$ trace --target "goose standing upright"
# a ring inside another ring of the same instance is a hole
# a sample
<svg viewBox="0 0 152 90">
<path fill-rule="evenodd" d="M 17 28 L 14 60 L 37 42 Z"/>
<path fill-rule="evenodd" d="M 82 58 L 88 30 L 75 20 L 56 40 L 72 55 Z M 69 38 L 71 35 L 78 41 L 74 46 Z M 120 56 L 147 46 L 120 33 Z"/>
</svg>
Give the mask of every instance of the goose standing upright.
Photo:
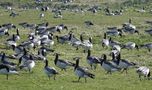
<svg viewBox="0 0 152 90">
<path fill-rule="evenodd" d="M 131 62 L 127 61 L 129 60 L 121 59 L 121 55 L 120 52 L 117 58 L 118 62 L 119 69 L 120 68 L 124 70 L 122 72 L 126 71 L 127 74 L 127 70 L 130 68 L 128 67 L 132 67 L 136 65 L 135 63 Z"/>
<path fill-rule="evenodd" d="M 21 70 L 22 68 L 27 68 L 29 70 L 30 73 L 32 71 L 32 68 L 34 68 L 35 65 L 35 62 L 32 55 L 30 55 L 29 59 L 26 60 L 21 64 L 22 59 L 19 59 L 19 62 L 18 65 L 20 65 L 19 67 L 20 67 Z M 21 65 L 20 64 L 21 64 Z"/>
<path fill-rule="evenodd" d="M 45 63 L 44 71 L 45 73 L 48 77 L 50 81 L 50 77 L 54 76 L 54 81 L 57 73 L 58 74 L 57 70 L 53 67 L 49 67 L 48 64 L 48 60 L 46 58 Z"/>
<path fill-rule="evenodd" d="M 97 57 L 91 56 L 91 50 L 88 50 L 87 61 L 88 63 L 91 67 L 92 70 L 94 66 L 94 69 L 96 69 L 98 63 L 100 63 L 99 58 Z"/>
<path fill-rule="evenodd" d="M 8 80 L 8 75 L 11 74 L 18 74 L 18 72 L 14 70 L 10 70 L 10 69 L 7 65 L 1 64 L 0 65 L 0 74 L 2 74 L 6 75 L 6 79 Z"/>
<path fill-rule="evenodd" d="M 54 64 L 62 70 L 66 71 L 66 69 L 70 66 L 75 66 L 75 64 L 69 61 L 65 60 L 59 59 L 59 54 L 57 53 L 56 52 L 55 57 Z"/>
<path fill-rule="evenodd" d="M 107 71 L 107 75 L 109 72 L 111 74 L 113 72 L 121 70 L 120 69 L 111 63 L 107 61 L 107 57 L 104 53 L 103 55 L 103 59 L 100 59 L 101 68 L 102 66 L 104 70 Z"/>
<path fill-rule="evenodd" d="M 95 75 L 87 71 L 79 66 L 79 59 L 81 58 L 75 58 L 76 60 L 76 64 L 74 68 L 75 75 L 76 74 L 79 78 L 78 79 L 78 83 L 81 78 L 85 78 L 85 81 L 86 83 L 87 81 L 86 77 L 87 79 L 88 77 L 94 79 L 95 77 Z"/>
</svg>

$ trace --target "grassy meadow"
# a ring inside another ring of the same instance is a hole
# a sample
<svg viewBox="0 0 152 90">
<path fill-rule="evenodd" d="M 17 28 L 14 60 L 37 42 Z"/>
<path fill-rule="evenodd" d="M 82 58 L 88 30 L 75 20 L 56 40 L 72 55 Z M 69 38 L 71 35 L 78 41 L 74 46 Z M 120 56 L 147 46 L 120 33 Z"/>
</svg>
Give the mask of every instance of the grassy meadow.
<svg viewBox="0 0 152 90">
<path fill-rule="evenodd" d="M 123 15 L 119 16 L 106 16 L 103 11 L 99 11 L 99 12 L 94 14 L 90 12 L 80 13 L 82 12 L 76 13 L 68 11 L 63 11 L 63 18 L 53 18 L 54 14 L 48 11 L 44 13 L 45 17 L 40 19 L 39 17 L 40 11 L 32 9 L 26 10 L 16 9 L 15 11 L 19 13 L 19 16 L 14 17 L 9 17 L 10 11 L 0 8 L 0 25 L 7 23 L 12 23 L 16 25 L 19 29 L 21 36 L 21 41 L 17 42 L 19 43 L 22 41 L 27 40 L 27 34 L 31 31 L 23 28 L 17 24 L 23 22 L 34 23 L 39 24 L 37 23 L 49 22 L 49 26 L 57 25 L 63 23 L 69 27 L 69 31 L 64 31 L 60 34 L 55 32 L 55 35 L 62 35 L 67 34 L 70 30 L 74 32 L 77 37 L 83 32 L 86 32 L 85 37 L 86 39 L 91 36 L 93 37 L 93 42 L 92 55 L 96 56 L 100 56 L 104 53 L 108 55 L 111 49 L 106 49 L 102 48 L 101 43 L 102 38 L 105 31 L 108 26 L 113 26 L 122 27 L 122 23 L 128 22 L 128 19 L 131 18 L 133 23 L 137 28 L 140 32 L 140 35 L 135 34 L 131 35 L 127 34 L 122 37 L 111 37 L 115 40 L 125 43 L 129 41 L 135 42 L 139 44 L 150 42 L 152 42 L 152 37 L 144 33 L 144 30 L 149 29 L 151 26 L 145 23 L 146 20 L 152 20 L 152 14 L 148 13 L 141 13 L 135 12 L 134 8 L 130 7 L 130 8 L 125 9 Z M 89 70 L 96 75 L 94 79 L 87 78 L 87 84 L 83 78 L 79 81 L 81 82 L 76 82 L 78 78 L 74 73 L 74 69 L 72 68 L 67 69 L 67 72 L 62 71 L 54 65 L 54 58 L 53 53 L 48 53 L 47 57 L 49 61 L 49 66 L 53 66 L 59 71 L 59 75 L 57 75 L 56 80 L 50 79 L 45 75 L 43 69 L 45 64 L 43 62 L 39 61 L 36 62 L 36 66 L 33 69 L 33 74 L 25 71 L 19 71 L 19 75 L 10 75 L 7 81 L 5 75 L 0 75 L 0 83 L 1 85 L 0 90 L 151 90 L 152 88 L 151 83 L 152 85 L 152 80 L 139 80 L 138 76 L 135 71 L 137 69 L 133 68 L 129 69 L 128 74 L 116 72 L 111 75 L 107 74 L 99 64 L 96 70 Z M 73 57 L 79 56 L 83 58 L 79 61 L 81 66 L 89 66 L 86 61 L 87 53 L 83 53 L 83 49 L 79 49 L 77 52 L 71 45 L 57 43 L 56 38 L 54 38 L 55 44 L 52 48 L 57 52 L 61 54 L 60 58 L 69 60 L 73 62 Z M 122 52 L 122 58 L 124 58 L 137 63 L 142 66 L 146 66 L 152 69 L 152 52 L 150 52 L 146 49 L 134 50 L 130 50 L 122 49 L 121 54 Z M 0 39 L 1 43 L 0 44 L 0 50 L 5 52 L 9 55 L 13 54 L 13 50 L 7 49 L 4 43 L 8 36 L 1 36 Z M 83 22 L 87 20 L 94 22 L 94 26 L 87 28 Z M 11 30 L 11 34 L 16 33 L 15 30 Z M 11 61 L 17 62 L 17 60 L 13 60 Z M 107 57 L 110 59 L 112 58 L 109 56 Z M 32 51 L 30 52 L 37 53 Z"/>
</svg>

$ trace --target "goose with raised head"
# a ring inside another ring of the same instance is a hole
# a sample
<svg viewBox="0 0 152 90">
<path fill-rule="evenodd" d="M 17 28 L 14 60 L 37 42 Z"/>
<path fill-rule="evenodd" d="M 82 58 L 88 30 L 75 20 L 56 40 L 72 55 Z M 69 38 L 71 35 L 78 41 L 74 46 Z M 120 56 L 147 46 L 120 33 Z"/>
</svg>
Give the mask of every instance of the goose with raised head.
<svg viewBox="0 0 152 90">
<path fill-rule="evenodd" d="M 59 74 L 57 70 L 53 67 L 49 67 L 48 64 L 48 60 L 46 58 L 45 62 L 44 71 L 45 73 L 48 77 L 50 80 L 50 77 L 54 76 L 54 81 L 56 76 L 58 74 Z"/>
<path fill-rule="evenodd" d="M 89 72 L 85 69 L 79 66 L 79 59 L 81 58 L 75 58 L 76 60 L 76 64 L 74 68 L 75 75 L 76 74 L 79 78 L 78 77 L 78 82 L 79 82 L 81 78 L 85 78 L 85 82 L 87 82 L 87 79 L 88 77 L 94 79 L 95 77 L 95 75 Z"/>
<path fill-rule="evenodd" d="M 32 72 L 33 67 L 34 69 L 35 63 L 35 62 L 32 55 L 30 55 L 29 59 L 26 60 L 26 61 L 22 62 L 22 60 L 23 59 L 19 59 L 19 61 L 18 65 L 20 69 L 23 69 L 24 68 L 29 70 L 29 72 Z M 21 61 L 22 63 L 21 65 Z"/>
<path fill-rule="evenodd" d="M 127 61 L 129 60 L 121 59 L 121 54 L 120 52 L 117 58 L 118 62 L 119 69 L 120 68 L 124 70 L 122 72 L 126 71 L 127 74 L 127 70 L 131 67 L 133 67 L 137 64 L 133 62 L 132 62 Z"/>
<path fill-rule="evenodd" d="M 108 61 L 107 62 L 107 57 L 104 53 L 103 55 L 103 59 L 100 59 L 100 64 L 102 68 L 106 71 L 107 71 L 107 75 L 109 72 L 111 74 L 113 72 L 121 70 L 120 69 Z"/>
<path fill-rule="evenodd" d="M 15 40 L 15 33 L 14 35 L 13 33 L 12 38 L 6 40 L 8 41 L 6 43 L 7 47 L 11 47 L 13 44 L 16 48 L 17 44 Z"/>
<path fill-rule="evenodd" d="M 107 40 L 107 35 L 108 34 L 104 33 L 104 37 L 101 42 L 102 43 L 102 47 L 106 47 L 104 46 L 109 47 L 109 43 L 110 43 L 108 38 Z"/>
<path fill-rule="evenodd" d="M 6 75 L 6 79 L 8 80 L 8 75 L 11 74 L 18 74 L 16 75 L 20 74 L 15 70 L 10 70 L 10 69 L 7 65 L 1 64 L 0 65 L 0 74 L 2 74 Z"/>
<path fill-rule="evenodd" d="M 74 67 L 75 65 L 75 64 L 67 60 L 65 60 L 59 59 L 59 55 L 61 54 L 56 53 L 55 56 L 54 64 L 62 70 L 66 71 L 66 69 L 70 66 Z"/>
<path fill-rule="evenodd" d="M 99 58 L 94 56 L 91 56 L 91 50 L 88 50 L 87 61 L 88 63 L 91 67 L 92 70 L 94 66 L 94 69 L 96 69 L 98 63 L 99 64 L 100 63 Z"/>
<path fill-rule="evenodd" d="M 1 64 L 7 65 L 9 68 L 9 69 L 14 70 L 16 69 L 16 65 L 18 64 L 8 61 L 6 58 L 5 52 L 4 54 L 3 52 L 1 59 Z"/>
<path fill-rule="evenodd" d="M 84 53 L 92 48 L 93 48 L 92 37 L 88 37 L 90 38 L 88 40 L 84 40 L 82 35 L 81 34 L 80 39 L 82 43 L 81 45 L 84 50 Z"/>
</svg>

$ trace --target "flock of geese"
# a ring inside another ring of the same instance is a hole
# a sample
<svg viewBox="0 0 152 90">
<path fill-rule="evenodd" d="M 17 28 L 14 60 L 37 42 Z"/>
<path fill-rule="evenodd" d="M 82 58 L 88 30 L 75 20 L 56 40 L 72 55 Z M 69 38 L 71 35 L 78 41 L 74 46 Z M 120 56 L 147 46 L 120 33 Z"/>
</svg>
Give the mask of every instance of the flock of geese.
<svg viewBox="0 0 152 90">
<path fill-rule="evenodd" d="M 152 43 L 148 43 L 141 45 L 137 45 L 137 44 L 133 42 L 129 42 L 125 44 L 121 44 L 121 43 L 112 39 L 111 37 L 114 36 L 122 37 L 124 33 L 128 33 L 132 34 L 139 33 L 135 26 L 130 23 L 124 23 L 121 29 L 119 29 L 116 27 L 110 27 L 106 28 L 109 29 L 104 33 L 104 37 L 101 40 L 101 45 L 103 48 L 107 48 L 111 47 L 112 49 L 110 53 L 112 59 L 108 60 L 106 53 L 99 57 L 93 56 L 92 57 L 91 53 L 93 46 L 92 36 L 87 39 L 89 40 L 84 40 L 84 37 L 85 33 L 81 33 L 79 38 L 77 38 L 75 34 L 71 31 L 65 35 L 61 36 L 58 35 L 54 36 L 55 32 L 61 33 L 63 29 L 64 30 L 69 30 L 67 26 L 63 24 L 57 25 L 53 27 L 49 27 L 49 23 L 48 22 L 40 24 L 30 24 L 26 22 L 23 22 L 18 24 L 24 28 L 25 28 L 33 30 L 34 32 L 29 33 L 25 41 L 22 40 L 22 36 L 20 34 L 20 29 L 15 26 L 15 25 L 10 23 L 1 25 L 0 30 L 0 37 L 4 37 L 6 34 L 9 38 L 5 39 L 5 42 L 0 42 L 5 45 L 7 49 L 13 50 L 14 54 L 12 55 L 8 55 L 3 50 L 0 54 L 0 74 L 2 74 L 6 75 L 8 80 L 8 75 L 12 74 L 16 74 L 19 75 L 19 70 L 25 69 L 29 71 L 29 73 L 30 73 L 34 72 L 31 70 L 35 67 L 36 61 L 40 60 L 40 61 L 44 62 L 44 71 L 48 78 L 54 77 L 54 81 L 56 79 L 56 75 L 60 74 L 59 73 L 54 67 L 50 67 L 49 65 L 49 61 L 47 57 L 48 53 L 50 53 L 54 52 L 54 50 L 50 48 L 55 44 L 69 44 L 77 50 L 81 47 L 84 51 L 84 53 L 87 53 L 86 60 L 91 69 L 92 70 L 96 69 L 98 64 L 108 73 L 106 74 L 111 74 L 114 72 L 122 72 L 126 71 L 126 74 L 129 68 L 137 68 L 136 71 L 138 73 L 139 77 L 143 76 L 147 78 L 148 79 L 150 79 L 150 70 L 148 67 L 144 66 L 139 66 L 137 63 L 129 61 L 129 60 L 121 58 L 121 49 L 132 49 L 136 48 L 137 50 L 140 48 L 145 47 L 150 51 L 152 48 Z M 78 82 L 81 78 L 85 78 L 85 82 L 87 82 L 87 77 L 95 79 L 95 74 L 91 73 L 88 68 L 79 65 L 79 64 L 81 57 L 73 57 L 74 62 L 62 59 L 59 58 L 60 54 L 58 53 L 54 53 L 55 58 L 54 61 L 54 65 L 58 68 L 65 71 L 70 67 L 74 68 L 74 72 L 78 78 Z M 10 31 L 12 30 L 14 29 L 16 30 L 16 34 L 14 34 L 10 35 Z M 152 30 L 146 30 L 145 32 L 150 34 L 151 36 L 152 34 Z M 15 63 L 11 61 L 11 59 L 15 59 L 19 63 Z M 57 42 L 54 41 L 54 38 L 56 38 Z M 108 39 L 107 36 L 111 36 Z M 37 54 L 36 54 L 32 52 L 37 52 Z M 23 42 L 18 43 L 20 42 L 18 41 L 23 41 Z M 87 22 L 84 23 L 88 23 L 88 20 Z"/>
</svg>

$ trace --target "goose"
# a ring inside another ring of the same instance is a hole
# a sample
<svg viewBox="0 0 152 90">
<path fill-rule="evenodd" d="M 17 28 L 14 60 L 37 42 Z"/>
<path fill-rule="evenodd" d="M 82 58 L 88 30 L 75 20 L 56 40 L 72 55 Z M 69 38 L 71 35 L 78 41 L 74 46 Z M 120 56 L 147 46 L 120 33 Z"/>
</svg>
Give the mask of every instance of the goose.
<svg viewBox="0 0 152 90">
<path fill-rule="evenodd" d="M 122 30 L 120 29 L 116 30 L 110 30 L 106 31 L 106 34 L 110 36 L 119 36 L 117 35 L 122 36 Z"/>
<path fill-rule="evenodd" d="M 87 27 L 93 26 L 94 24 L 90 21 L 86 21 L 84 22 Z"/>
<path fill-rule="evenodd" d="M 95 77 L 95 75 L 89 72 L 85 69 L 79 66 L 79 59 L 81 58 L 75 58 L 76 60 L 76 64 L 74 68 L 75 76 L 76 74 L 79 78 L 78 77 L 78 82 L 79 82 L 81 78 L 85 78 L 85 82 L 87 82 L 87 79 L 88 77 L 94 79 Z"/>
<path fill-rule="evenodd" d="M 118 62 L 118 64 L 119 68 L 123 69 L 122 74 L 125 70 L 127 75 L 127 70 L 131 67 L 135 66 L 137 64 L 133 62 L 129 62 L 128 60 L 122 59 L 121 60 L 121 55 L 120 52 L 117 58 Z"/>
<path fill-rule="evenodd" d="M 54 64 L 62 70 L 66 71 L 66 69 L 70 66 L 74 66 L 75 64 L 69 61 L 65 60 L 59 59 L 59 54 L 57 53 L 55 53 L 55 57 Z"/>
<path fill-rule="evenodd" d="M 7 47 L 9 47 L 14 48 L 11 46 L 15 46 L 16 48 L 17 44 L 15 40 L 15 33 L 14 35 L 13 33 L 12 38 L 8 39 L 6 43 Z"/>
<path fill-rule="evenodd" d="M 108 34 L 104 33 L 104 37 L 101 42 L 102 43 L 102 47 L 106 47 L 104 46 L 109 47 L 109 43 L 110 43 L 108 38 L 107 40 L 107 35 Z"/>
<path fill-rule="evenodd" d="M 132 34 L 137 33 L 139 36 L 139 32 L 140 31 L 136 30 L 136 26 L 135 26 L 130 23 L 124 23 L 123 26 L 122 30 L 125 32 Z"/>
<path fill-rule="evenodd" d="M 57 42 L 58 42 L 62 44 L 70 40 L 71 40 L 72 36 L 72 33 L 70 32 L 69 31 L 68 35 L 60 36 L 56 36 L 57 40 Z"/>
<path fill-rule="evenodd" d="M 119 42 L 114 40 L 112 40 L 111 36 L 109 39 L 109 46 L 114 47 L 116 44 L 116 48 L 118 45 L 118 47 L 123 45 Z"/>
<path fill-rule="evenodd" d="M 136 71 L 139 76 L 139 77 L 141 81 L 141 76 L 143 76 L 149 79 L 150 75 L 151 77 L 150 70 L 148 67 L 144 66 L 140 66 L 140 67 L 136 69 Z"/>
<path fill-rule="evenodd" d="M 25 41 L 20 44 L 20 45 L 25 48 L 29 50 L 29 49 L 33 48 L 34 50 L 36 47 L 33 41 Z"/>
<path fill-rule="evenodd" d="M 99 58 L 94 56 L 91 56 L 91 50 L 88 50 L 87 61 L 88 63 L 91 67 L 92 70 L 94 66 L 94 69 L 96 69 L 98 63 L 100 63 Z"/>
<path fill-rule="evenodd" d="M 6 59 L 6 56 L 4 52 L 3 53 L 1 59 L 1 64 L 5 64 L 5 65 L 9 66 L 10 69 L 15 69 L 16 67 L 16 63 L 10 62 Z"/>
<path fill-rule="evenodd" d="M 38 49 L 38 55 L 47 56 L 47 52 L 54 52 L 54 50 L 46 47 L 44 46 L 42 46 L 42 47 Z"/>
<path fill-rule="evenodd" d="M 68 27 L 63 24 L 58 25 L 56 27 L 58 32 L 59 31 L 60 33 L 60 31 L 65 29 L 68 30 Z"/>
<path fill-rule="evenodd" d="M 20 40 L 20 38 L 19 29 L 16 29 L 15 41 Z"/>
<path fill-rule="evenodd" d="M 13 24 L 11 23 L 8 23 L 4 24 L 1 26 L 9 30 L 13 28 L 15 29 L 17 27 Z"/>
<path fill-rule="evenodd" d="M 53 37 L 53 33 L 51 36 L 49 35 L 48 34 L 46 38 L 41 38 L 41 45 L 49 46 L 50 47 L 54 45 Z"/>
<path fill-rule="evenodd" d="M 81 34 L 80 39 L 82 43 L 81 45 L 84 50 L 84 53 L 90 49 L 93 48 L 92 37 L 89 37 L 89 40 L 84 40 L 82 36 Z"/>
<path fill-rule="evenodd" d="M 4 28 L 1 27 L 0 30 L 0 36 L 4 36 L 5 35 L 9 36 L 8 29 Z"/>
<path fill-rule="evenodd" d="M 140 47 L 147 48 L 149 52 L 151 51 L 152 47 L 152 43 L 145 43 L 147 44 L 140 45 Z"/>
<path fill-rule="evenodd" d="M 130 48 L 131 50 L 135 48 L 138 50 L 139 50 L 139 48 L 137 44 L 133 42 L 128 42 L 121 48 L 125 48 L 129 50 Z"/>
<path fill-rule="evenodd" d="M 30 71 L 28 72 L 32 72 L 32 68 L 34 68 L 35 64 L 35 62 L 32 55 L 30 55 L 29 59 L 28 59 L 21 64 L 22 59 L 19 59 L 18 67 L 19 65 L 20 69 L 25 68 L 26 68 Z"/>
<path fill-rule="evenodd" d="M 48 64 L 48 60 L 46 58 L 45 62 L 44 71 L 47 76 L 48 76 L 48 77 L 50 81 L 50 77 L 54 76 L 54 81 L 56 76 L 58 74 L 59 74 L 57 70 L 53 67 L 49 67 Z"/>
<path fill-rule="evenodd" d="M 112 49 L 109 55 L 112 56 L 114 53 L 114 55 L 116 58 L 119 54 L 121 52 L 116 49 Z"/>
<path fill-rule="evenodd" d="M 152 29 L 148 30 L 145 30 L 145 32 L 152 36 Z"/>
<path fill-rule="evenodd" d="M 12 45 L 12 47 L 13 51 L 17 54 L 20 54 L 24 52 L 23 49 L 23 48 L 25 48 L 20 45 L 14 46 L 16 45 Z"/>
<path fill-rule="evenodd" d="M 11 74 L 18 74 L 16 75 L 20 74 L 18 72 L 14 70 L 10 70 L 10 69 L 7 65 L 1 64 L 0 65 L 0 74 L 2 74 L 6 75 L 6 79 L 8 80 L 8 75 Z"/>
<path fill-rule="evenodd" d="M 107 62 L 107 57 L 104 53 L 103 55 L 103 59 L 100 59 L 100 64 L 102 68 L 106 71 L 107 71 L 107 75 L 108 73 L 111 74 L 113 73 L 111 72 L 119 71 L 121 69 L 117 67 L 108 61 Z"/>
<path fill-rule="evenodd" d="M 82 33 L 80 36 L 80 39 L 77 38 L 73 35 L 75 34 L 73 34 L 69 44 L 70 44 L 75 47 L 76 47 L 76 49 L 77 51 L 82 44 L 81 40 L 80 40 L 82 36 L 81 37 Z"/>
</svg>

